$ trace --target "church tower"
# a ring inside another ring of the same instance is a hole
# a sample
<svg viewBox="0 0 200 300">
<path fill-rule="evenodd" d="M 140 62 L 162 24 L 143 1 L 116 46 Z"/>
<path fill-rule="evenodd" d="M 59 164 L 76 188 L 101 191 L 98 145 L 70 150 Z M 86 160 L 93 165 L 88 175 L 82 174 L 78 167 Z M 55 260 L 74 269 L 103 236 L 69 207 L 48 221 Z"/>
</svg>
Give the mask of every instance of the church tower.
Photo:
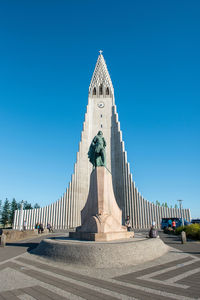
<svg viewBox="0 0 200 300">
<path fill-rule="evenodd" d="M 85 120 L 81 137 L 81 141 L 79 145 L 79 151 L 77 157 L 77 161 L 75 165 L 75 171 L 73 181 L 74 181 L 73 185 L 80 187 L 75 190 L 75 197 L 77 212 L 78 214 L 84 206 L 88 195 L 89 183 L 92 166 L 87 157 L 87 153 L 92 140 L 99 130 L 102 131 L 107 144 L 106 149 L 107 168 L 111 172 L 113 181 L 113 186 L 116 199 L 119 206 L 122 210 L 123 223 L 126 215 L 130 215 L 130 211 L 127 205 L 128 200 L 128 193 L 130 189 L 130 184 L 132 183 L 128 163 L 127 165 L 126 153 L 124 149 L 124 144 L 122 140 L 122 134 L 120 130 L 120 125 L 118 121 L 118 116 L 116 110 L 113 85 L 103 56 L 101 50 L 96 63 L 96 64 L 89 88 L 88 97 L 88 102 L 87 111 L 85 116 Z"/>
<path fill-rule="evenodd" d="M 144 199 L 136 187 L 131 175 L 121 131 L 115 102 L 113 85 L 101 50 L 92 77 L 88 93 L 88 101 L 79 148 L 72 178 L 66 191 L 60 199 L 51 205 L 42 208 L 29 210 L 25 210 L 23 218 L 27 220 L 27 228 L 33 229 L 37 222 L 45 224 L 50 223 L 56 229 L 62 229 L 75 227 L 81 225 L 80 213 L 84 206 L 88 197 L 90 175 L 92 170 L 92 165 L 89 161 L 87 153 L 92 140 L 98 131 L 102 131 L 107 144 L 106 151 L 107 169 L 111 172 L 114 192 L 116 200 L 122 212 L 122 224 L 129 215 L 133 228 L 149 228 L 154 220 L 159 227 L 162 217 L 180 217 L 181 213 L 179 209 L 171 208 L 167 208 L 155 205 Z M 18 229 L 21 216 L 19 210 L 15 211 L 14 228 Z M 190 220 L 190 211 L 186 208 L 183 213 L 185 219 Z"/>
</svg>

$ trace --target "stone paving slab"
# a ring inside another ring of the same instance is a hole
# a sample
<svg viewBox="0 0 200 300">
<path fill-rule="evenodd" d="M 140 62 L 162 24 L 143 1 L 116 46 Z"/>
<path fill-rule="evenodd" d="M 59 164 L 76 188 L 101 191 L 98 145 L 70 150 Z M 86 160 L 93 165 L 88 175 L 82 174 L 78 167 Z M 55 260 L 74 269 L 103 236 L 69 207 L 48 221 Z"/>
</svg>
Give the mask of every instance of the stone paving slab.
<svg viewBox="0 0 200 300">
<path fill-rule="evenodd" d="M 17 256 L 13 254 L 11 259 L 9 251 L 8 260 L 4 255 L 4 261 L 0 262 L 0 299 L 13 299 L 30 300 L 39 299 L 43 300 L 48 299 L 60 299 L 81 300 L 86 299 L 90 300 L 103 299 L 107 300 L 118 299 L 126 300 L 135 299 L 148 300 L 152 299 L 157 300 L 164 299 L 178 299 L 183 300 L 200 299 L 200 268 L 199 247 L 200 243 L 191 243 L 192 251 L 195 255 L 187 254 L 190 250 L 183 245 L 182 252 L 179 250 L 182 244 L 178 244 L 177 249 L 172 248 L 170 252 L 164 256 L 156 260 L 136 266 L 130 266 L 123 268 L 100 268 L 96 269 L 53 262 L 39 257 L 26 252 L 26 247 L 21 247 L 26 253 L 20 255 L 16 252 Z M 177 245 L 176 237 L 169 238 L 161 235 L 161 238 L 167 240 L 168 244 L 172 244 Z"/>
<path fill-rule="evenodd" d="M 180 236 L 164 234 L 161 230 L 159 233 L 161 239 L 169 246 L 179 250 L 183 252 L 184 253 L 190 254 L 198 257 L 199 259 L 200 257 L 200 241 L 196 241 L 188 240 L 188 242 L 184 244 L 182 244 L 180 240 Z"/>
<path fill-rule="evenodd" d="M 35 238 L 31 238 L 14 242 L 8 242 L 6 243 L 6 247 L 0 247 L 0 262 L 4 262 L 6 260 L 10 259 L 14 256 L 20 255 L 37 247 L 41 240 L 48 237 L 58 236 L 61 234 L 57 233 L 53 233 L 49 234 L 46 234 L 48 235 L 42 234 L 39 235 Z"/>
</svg>

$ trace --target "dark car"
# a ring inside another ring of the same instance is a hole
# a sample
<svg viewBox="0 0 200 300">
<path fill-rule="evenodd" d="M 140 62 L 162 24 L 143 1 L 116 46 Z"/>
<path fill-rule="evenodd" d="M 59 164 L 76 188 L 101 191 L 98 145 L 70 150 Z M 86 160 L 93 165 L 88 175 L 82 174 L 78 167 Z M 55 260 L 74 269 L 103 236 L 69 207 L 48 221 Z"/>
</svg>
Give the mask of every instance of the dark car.
<svg viewBox="0 0 200 300">
<path fill-rule="evenodd" d="M 192 219 L 191 223 L 194 224 L 200 224 L 200 219 Z"/>
<path fill-rule="evenodd" d="M 172 222 L 175 221 L 176 223 L 176 227 L 178 227 L 182 226 L 182 219 L 180 218 L 162 218 L 161 225 L 161 229 L 165 229 L 167 227 L 172 227 Z M 191 224 L 191 223 L 184 219 L 184 225 L 186 225 L 186 226 L 190 224 Z"/>
<path fill-rule="evenodd" d="M 175 221 L 177 225 L 178 221 L 179 223 L 180 218 L 162 218 L 161 225 L 161 229 L 165 229 L 167 227 L 171 227 L 172 226 L 172 222 Z"/>
<path fill-rule="evenodd" d="M 182 220 L 181 217 L 177 223 L 176 222 L 176 227 L 178 227 L 182 226 Z M 184 219 L 184 225 L 186 226 L 191 224 L 191 223 Z"/>
</svg>

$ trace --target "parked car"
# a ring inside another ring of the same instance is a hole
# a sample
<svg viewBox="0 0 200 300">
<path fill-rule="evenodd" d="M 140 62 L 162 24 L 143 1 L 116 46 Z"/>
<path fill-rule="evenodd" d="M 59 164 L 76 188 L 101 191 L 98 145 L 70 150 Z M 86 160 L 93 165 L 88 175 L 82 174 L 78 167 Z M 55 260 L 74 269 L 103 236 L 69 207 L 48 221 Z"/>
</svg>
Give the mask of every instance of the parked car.
<svg viewBox="0 0 200 300">
<path fill-rule="evenodd" d="M 181 217 L 177 223 L 176 222 L 176 227 L 178 227 L 182 226 L 182 220 Z M 188 222 L 188 221 L 184 219 L 184 225 L 186 226 L 191 224 L 191 222 Z"/>
<path fill-rule="evenodd" d="M 172 226 L 172 222 L 175 221 L 176 223 L 177 224 L 180 219 L 178 218 L 162 218 L 161 225 L 161 229 L 165 229 L 167 227 L 171 227 Z"/>
<path fill-rule="evenodd" d="M 194 224 L 200 224 L 200 219 L 192 219 L 191 223 Z"/>
<path fill-rule="evenodd" d="M 182 219 L 180 218 L 162 218 L 161 225 L 161 229 L 165 229 L 167 227 L 172 227 L 172 222 L 175 221 L 176 223 L 176 227 L 178 227 L 182 226 Z M 186 225 L 186 226 L 190 224 L 192 224 L 184 219 L 184 225 Z"/>
</svg>

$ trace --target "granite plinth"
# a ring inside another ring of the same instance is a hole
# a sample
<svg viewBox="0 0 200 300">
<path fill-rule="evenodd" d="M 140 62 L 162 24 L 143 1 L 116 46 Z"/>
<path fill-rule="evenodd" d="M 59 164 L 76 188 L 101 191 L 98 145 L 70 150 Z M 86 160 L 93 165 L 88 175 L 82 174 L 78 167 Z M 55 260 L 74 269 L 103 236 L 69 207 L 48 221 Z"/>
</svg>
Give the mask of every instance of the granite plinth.
<svg viewBox="0 0 200 300">
<path fill-rule="evenodd" d="M 90 267 L 101 268 L 120 267 L 140 264 L 157 258 L 167 253 L 170 248 L 162 242 L 162 240 L 158 238 L 152 239 L 142 239 L 138 240 L 134 239 L 128 239 L 126 240 L 101 242 L 85 241 L 72 240 L 67 238 L 65 239 L 44 239 L 31 253 L 35 254 L 54 261 L 58 261 L 69 264 Z"/>
<path fill-rule="evenodd" d="M 73 239 L 83 240 L 90 241 L 108 241 L 124 239 L 133 238 L 134 236 L 134 232 L 130 232 L 127 231 L 123 232 L 115 232 L 101 233 L 97 233 L 79 232 L 69 232 L 69 237 Z"/>
<path fill-rule="evenodd" d="M 127 228 L 124 226 L 122 226 L 122 212 L 117 203 L 114 194 L 112 182 L 112 174 L 103 166 L 99 166 L 101 167 L 97 167 L 92 171 L 90 179 L 90 187 L 88 196 L 87 201 L 84 207 L 81 212 L 81 226 L 76 228 L 76 233 L 70 234 L 70 237 L 79 239 L 96 241 L 101 240 L 107 241 L 117 239 L 115 240 L 126 238 L 133 237 L 134 233 L 127 232 Z"/>
</svg>

